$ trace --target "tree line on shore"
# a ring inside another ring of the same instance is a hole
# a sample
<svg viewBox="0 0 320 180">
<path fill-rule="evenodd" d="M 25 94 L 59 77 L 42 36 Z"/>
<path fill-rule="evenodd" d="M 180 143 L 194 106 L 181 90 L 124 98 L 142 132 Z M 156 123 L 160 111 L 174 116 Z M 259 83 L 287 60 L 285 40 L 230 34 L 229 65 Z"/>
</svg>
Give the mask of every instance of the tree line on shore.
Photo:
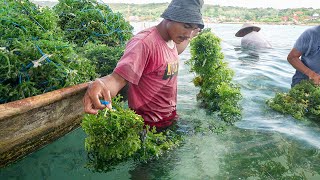
<svg viewBox="0 0 320 180">
<path fill-rule="evenodd" d="M 205 4 L 202 13 L 206 22 L 220 23 L 237 22 L 256 22 L 263 23 L 286 24 L 316 24 L 320 22 L 320 9 L 306 8 L 285 9 L 263 8 L 250 8 L 227 6 L 211 5 Z M 125 17 L 127 19 L 131 21 L 154 21 L 158 20 L 161 14 L 165 9 L 168 5 L 168 3 L 160 3 L 138 4 L 113 3 L 108 5 L 115 11 L 122 13 Z"/>
</svg>

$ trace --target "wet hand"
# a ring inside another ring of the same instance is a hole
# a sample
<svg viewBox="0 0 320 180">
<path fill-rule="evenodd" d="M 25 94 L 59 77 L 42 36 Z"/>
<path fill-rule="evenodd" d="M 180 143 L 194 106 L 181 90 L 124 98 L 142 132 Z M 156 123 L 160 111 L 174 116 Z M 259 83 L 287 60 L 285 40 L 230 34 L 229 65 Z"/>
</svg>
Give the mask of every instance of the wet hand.
<svg viewBox="0 0 320 180">
<path fill-rule="evenodd" d="M 313 71 L 309 77 L 309 79 L 311 79 L 315 85 L 320 85 L 320 75 L 314 72 Z"/>
<path fill-rule="evenodd" d="M 107 108 L 112 109 L 111 103 L 107 104 L 102 104 L 100 100 L 101 99 L 102 99 L 108 102 L 111 102 L 111 94 L 109 88 L 105 85 L 106 84 L 99 79 L 94 80 L 96 81 L 91 82 L 84 96 L 83 100 L 84 110 L 86 113 L 93 114 L 97 114 L 99 110 L 101 110 L 107 107 Z"/>
</svg>

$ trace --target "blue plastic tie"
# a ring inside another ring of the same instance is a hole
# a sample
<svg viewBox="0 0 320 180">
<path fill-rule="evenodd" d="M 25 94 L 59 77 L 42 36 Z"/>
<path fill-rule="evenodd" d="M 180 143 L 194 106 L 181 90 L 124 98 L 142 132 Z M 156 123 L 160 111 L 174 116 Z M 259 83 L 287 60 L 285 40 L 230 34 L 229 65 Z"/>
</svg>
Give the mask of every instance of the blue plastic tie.
<svg viewBox="0 0 320 180">
<path fill-rule="evenodd" d="M 31 61 L 26 67 L 26 69 L 28 69 L 34 66 L 34 65 Z"/>
<path fill-rule="evenodd" d="M 46 54 L 44 53 L 43 52 L 38 45 L 35 45 L 40 54 L 43 56 Z M 51 61 L 48 56 L 46 59 L 47 62 L 51 62 Z M 55 63 L 54 63 L 55 65 L 57 64 Z"/>
<path fill-rule="evenodd" d="M 109 105 L 111 103 L 109 101 L 101 100 L 100 99 L 100 103 L 104 105 Z"/>
</svg>

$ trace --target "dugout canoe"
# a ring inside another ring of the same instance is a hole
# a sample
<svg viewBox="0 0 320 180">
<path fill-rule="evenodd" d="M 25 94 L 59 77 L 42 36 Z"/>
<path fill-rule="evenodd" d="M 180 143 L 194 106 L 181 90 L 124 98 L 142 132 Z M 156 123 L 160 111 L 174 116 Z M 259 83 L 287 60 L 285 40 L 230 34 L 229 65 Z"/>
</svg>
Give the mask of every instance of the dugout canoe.
<svg viewBox="0 0 320 180">
<path fill-rule="evenodd" d="M 82 102 L 82 98 L 88 86 L 88 83 L 81 84 L 61 89 L 16 101 L 3 104 L 0 104 L 0 167 L 3 167 L 48 144 L 76 128 L 79 127 L 80 122 L 84 114 Z"/>
</svg>

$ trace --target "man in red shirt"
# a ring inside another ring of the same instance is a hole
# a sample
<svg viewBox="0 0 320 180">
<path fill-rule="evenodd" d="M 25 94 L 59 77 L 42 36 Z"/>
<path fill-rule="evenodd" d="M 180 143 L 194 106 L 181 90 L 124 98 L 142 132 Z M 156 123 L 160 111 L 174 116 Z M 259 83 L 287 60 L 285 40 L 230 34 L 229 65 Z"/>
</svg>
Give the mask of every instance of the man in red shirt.
<svg viewBox="0 0 320 180">
<path fill-rule="evenodd" d="M 176 118 L 177 90 L 177 78 L 179 63 L 179 54 L 183 52 L 189 43 L 189 39 L 196 35 L 204 26 L 200 10 L 203 4 L 203 0 L 173 0 L 165 11 L 161 16 L 163 19 L 158 25 L 144 30 L 135 35 L 127 44 L 124 54 L 118 63 L 112 74 L 95 80 L 90 84 L 86 93 L 83 99 L 85 112 L 95 114 L 101 109 L 106 107 L 100 103 L 99 99 L 103 99 L 110 102 L 112 97 L 116 96 L 119 91 L 128 83 L 128 103 L 130 108 L 143 117 L 146 125 L 154 126 L 161 128 L 169 126 Z M 111 109 L 111 102 L 107 107 Z"/>
</svg>

